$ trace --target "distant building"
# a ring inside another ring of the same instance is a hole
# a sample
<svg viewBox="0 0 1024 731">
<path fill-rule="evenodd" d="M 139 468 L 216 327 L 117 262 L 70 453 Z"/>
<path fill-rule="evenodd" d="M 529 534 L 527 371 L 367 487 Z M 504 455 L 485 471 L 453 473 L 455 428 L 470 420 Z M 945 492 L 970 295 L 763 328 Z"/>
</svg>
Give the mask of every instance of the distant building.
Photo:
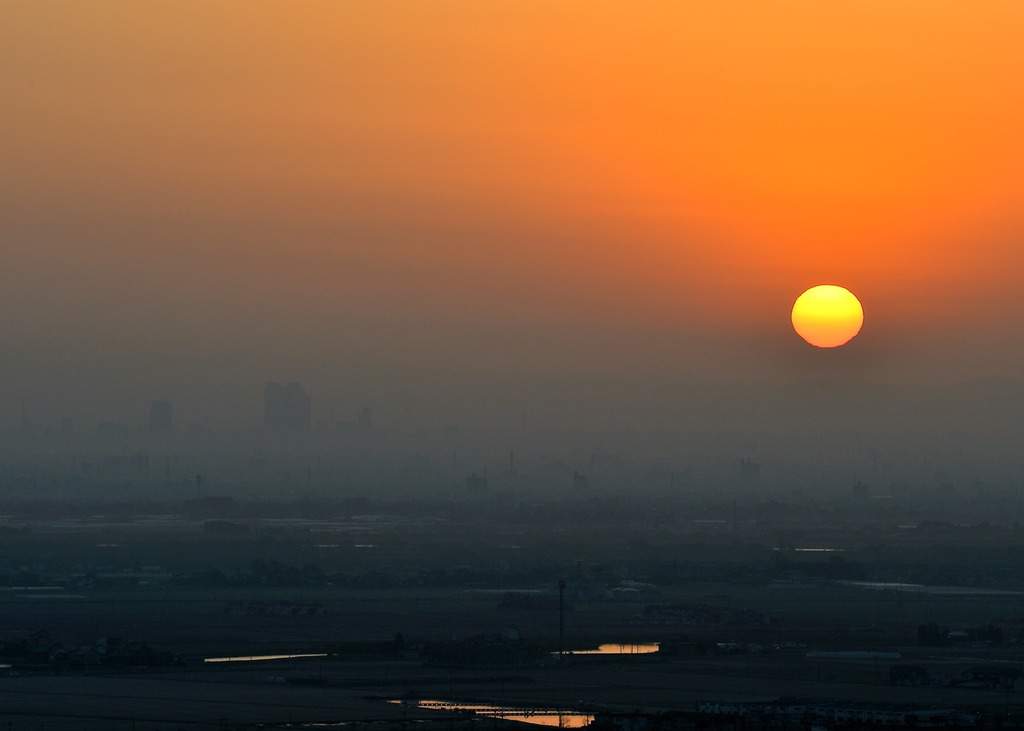
<svg viewBox="0 0 1024 731">
<path fill-rule="evenodd" d="M 372 409 L 368 407 L 363 407 L 356 415 L 356 419 L 349 421 L 340 421 L 336 422 L 336 430 L 347 435 L 367 436 L 371 433 L 373 428 L 372 421 Z"/>
<path fill-rule="evenodd" d="M 741 458 L 739 465 L 740 475 L 743 480 L 755 480 L 760 477 L 761 465 L 750 458 Z"/>
<path fill-rule="evenodd" d="M 300 384 L 295 382 L 284 384 L 272 382 L 266 385 L 264 395 L 264 425 L 269 431 L 309 432 L 311 425 L 311 403 L 310 398 Z"/>
<path fill-rule="evenodd" d="M 162 400 L 154 400 L 150 406 L 147 425 L 147 431 L 153 434 L 167 434 L 171 432 L 172 426 L 172 407 L 170 403 Z"/>
</svg>

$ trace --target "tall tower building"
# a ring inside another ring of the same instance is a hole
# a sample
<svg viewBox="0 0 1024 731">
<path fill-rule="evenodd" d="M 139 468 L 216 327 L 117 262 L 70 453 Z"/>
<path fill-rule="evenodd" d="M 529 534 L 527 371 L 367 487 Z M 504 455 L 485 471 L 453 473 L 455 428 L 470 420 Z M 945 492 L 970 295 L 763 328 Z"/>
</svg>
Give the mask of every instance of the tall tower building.
<svg viewBox="0 0 1024 731">
<path fill-rule="evenodd" d="M 264 426 L 270 431 L 309 432 L 311 424 L 311 400 L 300 384 L 295 382 L 284 384 L 272 382 L 266 385 L 264 393 Z"/>
</svg>

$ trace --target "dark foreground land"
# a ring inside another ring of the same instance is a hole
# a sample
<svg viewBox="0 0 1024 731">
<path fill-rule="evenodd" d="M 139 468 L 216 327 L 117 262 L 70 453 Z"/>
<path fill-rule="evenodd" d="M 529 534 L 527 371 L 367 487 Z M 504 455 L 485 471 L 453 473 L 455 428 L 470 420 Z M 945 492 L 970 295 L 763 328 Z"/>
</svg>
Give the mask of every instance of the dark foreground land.
<svg viewBox="0 0 1024 731">
<path fill-rule="evenodd" d="M 960 708 L 979 724 L 1014 726 L 1024 714 L 1021 637 L 1024 626 L 1024 534 L 1012 528 L 924 523 L 901 527 L 878 516 L 854 528 L 822 521 L 816 528 L 753 521 L 690 521 L 653 528 L 608 520 L 483 522 L 417 512 L 351 514 L 326 506 L 285 518 L 223 513 L 224 504 L 209 504 L 222 512 L 206 516 L 194 505 L 150 515 L 103 506 L 17 515 L 10 509 L 0 537 L 0 664 L 0 729 L 411 728 L 513 727 L 508 717 L 420 707 L 421 699 L 583 713 L 563 724 L 582 724 L 595 715 L 695 712 L 698 702 L 796 698 L 838 703 L 884 703 L 917 708 Z M 661 643 L 658 654 L 576 655 L 606 643 Z M 728 728 L 736 719 L 716 718 L 705 723 Z M 310 655 L 302 658 L 246 659 L 274 655 Z"/>
</svg>

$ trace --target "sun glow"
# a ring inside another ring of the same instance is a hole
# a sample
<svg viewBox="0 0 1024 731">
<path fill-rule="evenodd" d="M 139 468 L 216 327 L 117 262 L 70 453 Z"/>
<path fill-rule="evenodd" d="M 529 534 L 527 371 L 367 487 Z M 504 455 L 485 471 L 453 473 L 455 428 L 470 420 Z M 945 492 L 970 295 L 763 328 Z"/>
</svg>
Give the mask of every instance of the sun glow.
<svg viewBox="0 0 1024 731">
<path fill-rule="evenodd" d="M 844 345 L 859 333 L 864 319 L 862 306 L 857 297 L 845 288 L 834 285 L 818 285 L 807 290 L 797 298 L 792 310 L 791 318 L 794 329 L 808 343 L 820 348 L 832 348 Z"/>
</svg>

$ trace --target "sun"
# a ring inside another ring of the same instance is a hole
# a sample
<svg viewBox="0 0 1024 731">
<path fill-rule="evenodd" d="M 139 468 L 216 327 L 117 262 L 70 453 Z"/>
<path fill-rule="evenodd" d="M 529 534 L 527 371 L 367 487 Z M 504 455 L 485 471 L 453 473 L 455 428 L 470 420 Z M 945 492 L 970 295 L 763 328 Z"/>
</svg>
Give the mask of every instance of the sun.
<svg viewBox="0 0 1024 731">
<path fill-rule="evenodd" d="M 794 330 L 808 343 L 820 348 L 832 348 L 844 345 L 860 332 L 864 318 L 862 305 L 855 295 L 843 287 L 835 285 L 818 285 L 807 290 L 798 297 L 793 307 L 791 317 Z"/>
</svg>

